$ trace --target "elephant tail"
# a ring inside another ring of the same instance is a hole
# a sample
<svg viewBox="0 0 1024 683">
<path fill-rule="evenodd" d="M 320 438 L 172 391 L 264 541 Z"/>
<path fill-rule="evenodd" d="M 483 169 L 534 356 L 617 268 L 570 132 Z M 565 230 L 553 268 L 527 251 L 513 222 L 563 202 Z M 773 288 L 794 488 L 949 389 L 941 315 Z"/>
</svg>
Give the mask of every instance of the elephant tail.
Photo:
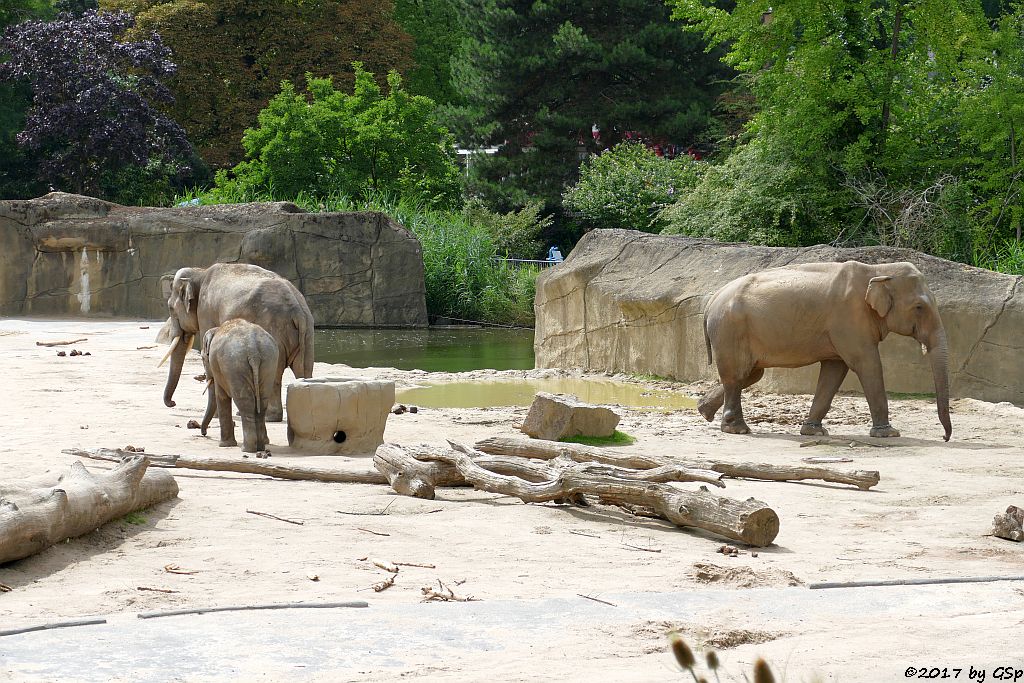
<svg viewBox="0 0 1024 683">
<path fill-rule="evenodd" d="M 707 356 L 708 360 L 708 365 L 712 365 L 713 363 L 712 347 L 708 331 L 707 318 L 706 313 L 703 322 L 704 337 L 705 339 Z"/>
<path fill-rule="evenodd" d="M 261 374 L 261 359 L 256 356 L 249 356 L 249 365 L 251 370 L 251 374 L 250 378 L 252 391 L 255 399 L 255 409 L 257 415 L 261 415 L 263 411 L 261 400 L 260 382 Z"/>
</svg>

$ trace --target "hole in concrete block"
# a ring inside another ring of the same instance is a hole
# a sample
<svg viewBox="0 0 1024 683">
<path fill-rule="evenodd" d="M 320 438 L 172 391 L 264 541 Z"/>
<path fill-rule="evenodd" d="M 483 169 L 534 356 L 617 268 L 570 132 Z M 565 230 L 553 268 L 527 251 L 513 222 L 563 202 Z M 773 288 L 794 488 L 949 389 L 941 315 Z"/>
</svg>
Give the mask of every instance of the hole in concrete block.
<svg viewBox="0 0 1024 683">
<path fill-rule="evenodd" d="M 346 439 L 346 435 L 344 431 L 339 430 L 334 433 L 333 437 L 334 443 L 343 443 Z"/>
</svg>

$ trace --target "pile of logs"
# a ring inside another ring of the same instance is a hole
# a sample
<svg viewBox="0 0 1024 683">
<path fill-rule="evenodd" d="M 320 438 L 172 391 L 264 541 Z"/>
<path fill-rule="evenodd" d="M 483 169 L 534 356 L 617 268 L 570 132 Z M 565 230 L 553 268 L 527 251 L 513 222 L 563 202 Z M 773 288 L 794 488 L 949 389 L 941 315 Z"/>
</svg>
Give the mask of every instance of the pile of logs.
<svg viewBox="0 0 1024 683">
<path fill-rule="evenodd" d="M 146 455 L 155 466 L 253 473 L 278 478 L 335 482 L 388 484 L 399 494 L 432 500 L 436 487 L 472 486 L 480 490 L 518 497 L 525 502 L 551 502 L 583 505 L 594 502 L 618 506 L 639 515 L 659 517 L 680 526 L 697 528 L 755 547 L 771 545 L 779 531 L 779 516 L 765 503 L 753 498 L 737 500 L 712 493 L 708 487 L 725 488 L 723 479 L 731 477 L 778 481 L 815 480 L 854 486 L 865 491 L 879 482 L 878 471 L 841 471 L 826 467 L 704 461 L 629 454 L 576 444 L 521 438 L 492 438 L 478 442 L 473 448 L 449 441 L 449 448 L 385 444 L 378 448 L 373 459 L 374 470 L 351 471 L 232 458 L 200 458 L 182 455 Z M 69 449 L 64 452 L 81 457 L 118 461 L 133 454 L 117 449 Z M 685 490 L 671 484 L 690 481 L 701 484 L 697 490 Z"/>
</svg>

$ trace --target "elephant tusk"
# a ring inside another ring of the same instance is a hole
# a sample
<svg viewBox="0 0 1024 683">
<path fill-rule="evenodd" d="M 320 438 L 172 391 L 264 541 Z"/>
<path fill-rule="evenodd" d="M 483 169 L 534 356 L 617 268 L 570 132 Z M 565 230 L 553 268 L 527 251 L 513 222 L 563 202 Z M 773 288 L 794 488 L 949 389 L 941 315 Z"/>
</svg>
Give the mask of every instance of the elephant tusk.
<svg viewBox="0 0 1024 683">
<path fill-rule="evenodd" d="M 173 352 L 176 347 L 181 340 L 181 335 L 175 337 L 172 341 L 169 349 L 165 355 L 162 359 L 158 364 L 158 368 L 162 366 L 167 360 Z"/>
<path fill-rule="evenodd" d="M 205 385 L 204 390 L 201 395 L 205 395 L 206 393 L 210 388 L 213 384 L 213 380 L 211 379 L 207 381 Z"/>
</svg>

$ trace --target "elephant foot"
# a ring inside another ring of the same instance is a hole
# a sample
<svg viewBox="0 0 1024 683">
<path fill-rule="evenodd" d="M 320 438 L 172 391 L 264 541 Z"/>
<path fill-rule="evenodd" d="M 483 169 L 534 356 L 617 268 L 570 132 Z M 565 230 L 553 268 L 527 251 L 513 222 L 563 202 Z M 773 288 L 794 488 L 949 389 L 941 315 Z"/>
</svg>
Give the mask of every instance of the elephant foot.
<svg viewBox="0 0 1024 683">
<path fill-rule="evenodd" d="M 697 409 L 707 422 L 712 422 L 717 412 L 717 408 L 714 408 L 710 401 L 708 401 L 703 398 L 698 402 Z"/>
<path fill-rule="evenodd" d="M 257 449 L 257 447 L 253 446 L 247 446 L 243 445 L 242 449 L 242 452 L 247 453 L 255 453 L 263 449 Z"/>
<path fill-rule="evenodd" d="M 829 434 L 828 430 L 822 426 L 822 422 L 804 422 L 801 427 L 800 434 L 808 436 L 828 436 Z"/>
<path fill-rule="evenodd" d="M 728 423 L 723 421 L 721 428 L 722 432 L 734 434 L 749 434 L 750 430 L 746 423 L 742 420 L 738 420 Z"/>
<path fill-rule="evenodd" d="M 873 437 L 883 438 L 890 437 L 899 437 L 901 433 L 890 425 L 886 424 L 887 425 L 875 426 L 870 430 L 870 436 Z"/>
<path fill-rule="evenodd" d="M 237 442 L 234 438 L 229 440 L 221 440 L 219 443 L 219 447 L 237 447 Z"/>
</svg>

